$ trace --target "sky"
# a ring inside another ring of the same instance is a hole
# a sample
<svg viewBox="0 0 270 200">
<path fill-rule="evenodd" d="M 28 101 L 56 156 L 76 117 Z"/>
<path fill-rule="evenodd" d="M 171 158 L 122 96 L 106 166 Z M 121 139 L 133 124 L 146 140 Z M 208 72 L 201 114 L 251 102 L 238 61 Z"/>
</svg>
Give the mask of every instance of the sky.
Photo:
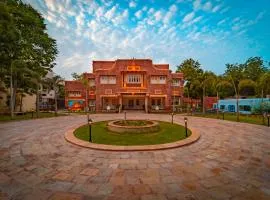
<svg viewBox="0 0 270 200">
<path fill-rule="evenodd" d="M 270 0 L 130 0 L 22 0 L 30 4 L 41 13 L 45 20 L 49 35 L 56 40 L 59 52 L 54 71 L 67 79 L 71 79 L 71 73 L 92 72 L 92 60 L 107 60 L 138 58 L 150 58 L 155 63 L 168 63 L 171 70 L 175 71 L 177 65 L 187 58 L 192 58 L 200 62 L 204 70 L 210 70 L 218 74 L 224 73 L 226 63 L 241 63 L 246 61 L 249 57 L 260 56 L 266 61 L 270 61 Z"/>
</svg>

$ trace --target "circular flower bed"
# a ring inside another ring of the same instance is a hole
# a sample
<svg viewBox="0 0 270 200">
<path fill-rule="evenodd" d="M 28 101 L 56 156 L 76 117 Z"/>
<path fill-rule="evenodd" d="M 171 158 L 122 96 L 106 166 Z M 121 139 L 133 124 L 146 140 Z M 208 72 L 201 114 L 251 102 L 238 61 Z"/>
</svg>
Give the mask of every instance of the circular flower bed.
<svg viewBox="0 0 270 200">
<path fill-rule="evenodd" d="M 92 123 L 92 144 L 96 144 L 115 145 L 120 146 L 147 145 L 162 144 L 175 142 L 181 140 L 188 138 L 191 134 L 191 130 L 188 130 L 188 137 L 186 137 L 185 129 L 186 128 L 178 124 L 172 124 L 168 122 L 159 121 L 159 130 L 155 132 L 149 133 L 144 133 L 136 134 L 127 132 L 123 133 L 117 133 L 108 129 L 108 121 L 103 121 L 99 122 Z M 76 129 L 72 135 L 81 140 L 83 140 L 89 143 L 89 128 L 87 124 Z"/>
<path fill-rule="evenodd" d="M 160 129 L 159 123 L 155 121 L 145 120 L 115 120 L 117 121 L 112 121 L 108 123 L 108 130 L 119 133 L 132 133 L 136 134 L 137 133 L 151 133 L 159 131 Z"/>
</svg>

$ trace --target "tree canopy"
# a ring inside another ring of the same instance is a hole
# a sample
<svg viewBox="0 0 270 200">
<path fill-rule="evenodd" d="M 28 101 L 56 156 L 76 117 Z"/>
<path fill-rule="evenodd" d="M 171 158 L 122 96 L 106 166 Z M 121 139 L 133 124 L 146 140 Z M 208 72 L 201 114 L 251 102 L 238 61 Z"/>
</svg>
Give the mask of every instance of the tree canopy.
<svg viewBox="0 0 270 200">
<path fill-rule="evenodd" d="M 210 71 L 206 71 L 201 68 L 201 64 L 197 61 L 191 58 L 184 60 L 181 64 L 177 66 L 177 72 L 181 72 L 184 74 L 185 84 L 184 95 L 194 98 L 202 98 L 203 94 L 203 89 L 205 89 L 205 95 L 214 96 L 218 92 L 221 98 L 231 97 L 237 94 L 244 96 L 256 96 L 260 97 L 262 93 L 266 94 L 270 94 L 270 79 L 269 62 L 268 64 L 259 57 L 250 57 L 246 62 L 242 63 L 226 64 L 226 68 L 224 74 L 220 75 L 217 75 Z"/>
<path fill-rule="evenodd" d="M 0 36 L 1 44 L 0 57 L 1 61 L 0 68 L 0 81 L 4 82 L 6 86 L 13 89 L 13 93 L 11 96 L 12 101 L 15 102 L 17 89 L 22 89 L 25 91 L 33 90 L 34 85 L 38 85 L 42 77 L 44 77 L 55 65 L 54 61 L 58 52 L 57 51 L 56 41 L 48 35 L 44 19 L 38 12 L 29 5 L 17 0 L 2 0 L 0 3 Z"/>
</svg>

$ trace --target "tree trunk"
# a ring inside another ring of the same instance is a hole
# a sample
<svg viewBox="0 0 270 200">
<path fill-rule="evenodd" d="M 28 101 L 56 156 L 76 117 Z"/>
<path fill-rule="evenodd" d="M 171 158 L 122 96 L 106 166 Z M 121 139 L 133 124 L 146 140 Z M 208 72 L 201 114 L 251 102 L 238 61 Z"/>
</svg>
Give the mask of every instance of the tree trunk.
<svg viewBox="0 0 270 200">
<path fill-rule="evenodd" d="M 56 87 L 54 87 L 55 99 L 55 116 L 57 116 L 58 107 L 57 106 L 57 96 Z"/>
<path fill-rule="evenodd" d="M 219 102 L 219 95 L 217 90 L 217 108 L 216 106 L 217 112 L 217 117 L 219 120 L 219 105 L 218 100 Z"/>
<path fill-rule="evenodd" d="M 239 95 L 237 92 L 236 96 L 237 94 L 236 99 L 237 113 L 237 122 L 241 121 L 239 119 L 240 112 L 239 114 Z"/>
<path fill-rule="evenodd" d="M 14 81 L 13 88 L 13 111 L 16 111 L 16 107 L 17 107 L 16 101 L 17 87 L 17 79 L 16 78 L 12 81 Z"/>
<path fill-rule="evenodd" d="M 86 98 L 85 106 L 86 104 L 85 111 L 89 111 L 89 107 L 88 103 L 89 105 L 88 98 L 88 89 L 86 85 L 86 96 L 85 100 Z"/>
<path fill-rule="evenodd" d="M 39 85 L 37 84 L 36 98 L 36 115 L 38 119 L 39 117 Z"/>
<path fill-rule="evenodd" d="M 13 82 L 12 71 L 12 67 L 11 65 L 11 69 L 10 84 L 10 104 L 9 102 L 10 106 L 10 110 L 11 118 L 12 120 L 14 117 L 14 113 L 13 98 Z"/>
<path fill-rule="evenodd" d="M 22 112 L 22 107 L 23 97 L 23 93 L 21 94 L 20 103 L 20 112 Z"/>
<path fill-rule="evenodd" d="M 190 108 L 190 104 L 189 100 L 190 102 L 189 90 L 188 88 L 188 97 L 187 110 L 187 115 L 189 112 Z"/>
<path fill-rule="evenodd" d="M 236 105 L 237 109 L 236 107 L 237 111 L 237 122 L 239 122 L 239 90 L 238 92 L 235 84 L 234 81 L 230 75 L 230 77 L 231 79 L 234 87 L 236 98 Z"/>
<path fill-rule="evenodd" d="M 264 94 L 263 90 L 262 88 L 261 98 L 262 102 L 261 100 L 261 110 L 262 108 L 263 98 Z M 262 116 L 263 124 L 264 126 L 265 122 L 264 113 L 262 109 L 261 113 L 262 111 Z"/>
<path fill-rule="evenodd" d="M 203 115 L 205 115 L 205 85 L 203 88 L 203 106 L 202 104 L 203 111 Z"/>
</svg>

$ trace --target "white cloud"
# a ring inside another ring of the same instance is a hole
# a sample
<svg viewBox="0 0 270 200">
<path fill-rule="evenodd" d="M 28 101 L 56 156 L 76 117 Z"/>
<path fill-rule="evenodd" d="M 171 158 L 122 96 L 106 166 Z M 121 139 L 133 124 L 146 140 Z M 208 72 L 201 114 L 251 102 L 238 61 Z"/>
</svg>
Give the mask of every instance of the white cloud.
<svg viewBox="0 0 270 200">
<path fill-rule="evenodd" d="M 147 6 L 144 6 L 142 10 L 145 11 L 147 10 Z"/>
<path fill-rule="evenodd" d="M 195 13 L 193 12 L 188 13 L 190 14 L 185 15 L 184 19 L 183 17 L 183 22 L 188 22 L 192 20 L 195 15 Z"/>
<path fill-rule="evenodd" d="M 175 5 L 171 5 L 168 12 L 166 14 L 163 20 L 164 21 L 162 22 L 166 24 L 169 23 L 174 14 L 175 14 L 177 10 L 177 6 Z"/>
<path fill-rule="evenodd" d="M 142 12 L 143 11 L 139 10 L 135 13 L 135 15 L 139 20 L 142 16 Z"/>
<path fill-rule="evenodd" d="M 77 27 L 78 26 L 83 26 L 84 24 L 84 15 L 81 11 L 80 13 L 76 18 Z"/>
<path fill-rule="evenodd" d="M 201 0 L 195 0 L 193 3 L 193 9 L 195 10 L 199 10 L 201 7 Z"/>
<path fill-rule="evenodd" d="M 221 20 L 216 24 L 219 26 L 223 24 L 227 21 L 227 19 L 223 19 Z"/>
<path fill-rule="evenodd" d="M 125 9 L 124 12 L 120 13 L 119 15 L 112 19 L 113 23 L 116 25 L 122 24 L 126 19 L 127 21 L 127 19 L 129 15 L 128 9 Z"/>
<path fill-rule="evenodd" d="M 54 11 L 56 10 L 55 6 L 54 2 L 55 4 L 54 0 L 45 0 L 45 2 L 47 6 L 49 9 L 49 10 Z"/>
<path fill-rule="evenodd" d="M 150 14 L 154 13 L 155 9 L 154 8 L 150 8 L 148 12 L 148 14 Z"/>
<path fill-rule="evenodd" d="M 137 6 L 136 2 L 132 1 L 129 3 L 129 7 L 131 8 L 135 8 Z"/>
<path fill-rule="evenodd" d="M 110 20 L 114 17 L 115 13 L 117 7 L 115 6 L 112 7 L 112 8 L 105 13 L 105 19 L 106 17 L 109 21 Z"/>
<path fill-rule="evenodd" d="M 191 21 L 192 23 L 193 24 L 198 22 L 201 21 L 202 17 L 203 16 L 199 16 L 197 17 Z"/>
<path fill-rule="evenodd" d="M 95 13 L 96 16 L 99 21 L 100 19 L 100 18 L 104 16 L 104 11 L 103 7 L 98 7 Z"/>
<path fill-rule="evenodd" d="M 221 9 L 221 5 L 216 5 L 218 6 L 213 7 L 212 12 L 214 12 L 214 13 Z"/>
<path fill-rule="evenodd" d="M 162 17 L 162 15 L 161 11 L 156 11 L 158 12 L 155 12 L 154 16 L 156 21 L 160 21 Z"/>
<path fill-rule="evenodd" d="M 222 14 L 226 13 L 230 8 L 231 7 L 227 7 L 223 8 L 220 12 Z"/>
<path fill-rule="evenodd" d="M 212 8 L 212 3 L 209 1 L 205 3 L 203 7 L 203 10 L 208 11 L 210 11 Z"/>
<path fill-rule="evenodd" d="M 214 12 L 214 13 L 221 9 L 222 5 L 223 4 L 221 4 L 214 6 L 213 5 L 211 1 L 208 1 L 204 3 L 200 0 L 195 0 L 193 3 L 193 9 L 194 11 L 201 10 L 208 12 Z"/>
<path fill-rule="evenodd" d="M 76 71 L 80 73 L 85 71 L 89 71 L 89 64 L 94 59 L 109 60 L 120 58 L 128 58 L 132 57 L 141 58 L 151 58 L 155 62 L 168 62 L 172 67 L 181 62 L 181 59 L 196 55 L 203 56 L 207 45 L 220 45 L 220 41 L 224 40 L 229 37 L 233 33 L 235 37 L 245 34 L 253 24 L 257 23 L 260 19 L 264 17 L 264 13 L 258 13 L 257 17 L 252 20 L 244 19 L 244 16 L 234 24 L 235 28 L 231 23 L 233 19 L 226 18 L 216 22 L 215 19 L 207 17 L 207 14 L 201 11 L 220 13 L 230 10 L 221 1 L 213 0 L 179 0 L 184 4 L 176 4 L 176 1 L 169 0 L 175 3 L 167 8 L 162 8 L 146 6 L 139 4 L 137 0 L 131 0 L 137 5 L 134 7 L 128 7 L 127 9 L 120 4 L 117 5 L 110 0 L 80 0 L 75 4 L 70 0 L 61 1 L 49 0 L 38 0 L 38 7 L 45 18 L 49 28 L 50 35 L 57 40 L 59 51 L 56 70 L 68 78 L 71 72 Z M 188 13 L 183 13 L 181 6 L 185 6 L 189 4 L 193 5 L 193 9 Z M 232 28 L 226 31 L 222 29 L 224 23 Z M 214 48 L 209 48 L 208 54 L 212 54 Z M 135 26 L 128 26 L 130 19 Z M 212 19 L 219 27 L 212 26 Z M 129 6 L 132 1 L 127 1 Z M 133 15 L 129 20 L 129 15 Z M 33 0 L 23 0 L 26 1 L 35 1 Z"/>
</svg>

